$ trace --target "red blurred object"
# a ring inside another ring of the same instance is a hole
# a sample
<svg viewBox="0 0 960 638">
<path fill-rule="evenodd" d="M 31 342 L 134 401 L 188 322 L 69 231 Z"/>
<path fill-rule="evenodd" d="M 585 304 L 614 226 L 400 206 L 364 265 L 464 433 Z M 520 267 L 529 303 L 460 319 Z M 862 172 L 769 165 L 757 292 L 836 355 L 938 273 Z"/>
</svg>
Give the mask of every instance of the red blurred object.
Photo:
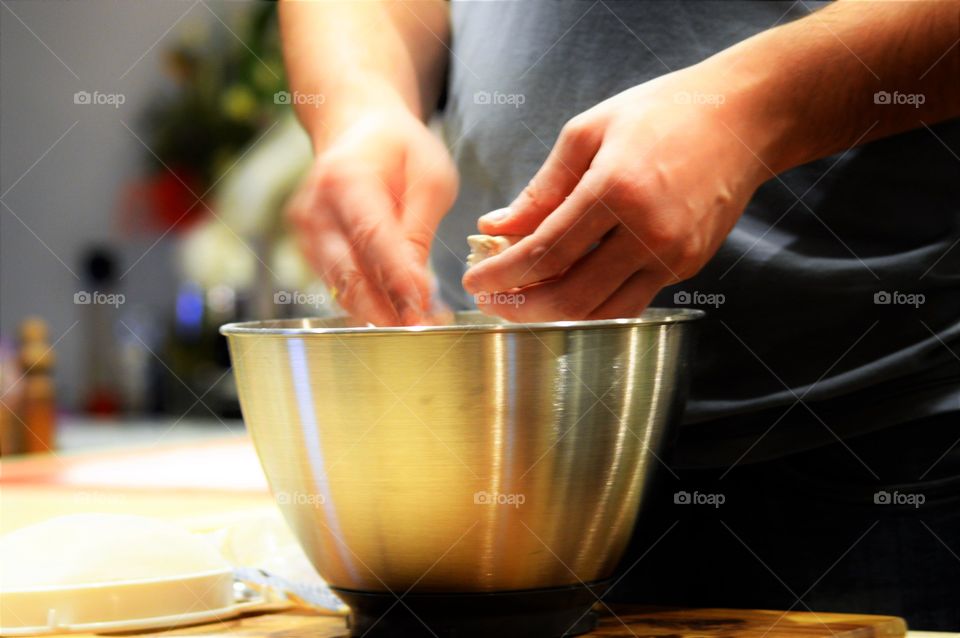
<svg viewBox="0 0 960 638">
<path fill-rule="evenodd" d="M 121 227 L 125 232 L 134 233 L 146 229 L 155 230 L 163 233 L 168 231 L 183 232 L 207 214 L 208 210 L 201 196 L 204 190 L 202 181 L 188 169 L 176 167 L 154 174 L 129 188 L 125 194 L 125 202 Z"/>
<path fill-rule="evenodd" d="M 90 393 L 86 400 L 84 408 L 86 413 L 99 417 L 110 417 L 118 415 L 121 408 L 120 401 L 115 392 L 108 388 L 94 388 Z"/>
</svg>

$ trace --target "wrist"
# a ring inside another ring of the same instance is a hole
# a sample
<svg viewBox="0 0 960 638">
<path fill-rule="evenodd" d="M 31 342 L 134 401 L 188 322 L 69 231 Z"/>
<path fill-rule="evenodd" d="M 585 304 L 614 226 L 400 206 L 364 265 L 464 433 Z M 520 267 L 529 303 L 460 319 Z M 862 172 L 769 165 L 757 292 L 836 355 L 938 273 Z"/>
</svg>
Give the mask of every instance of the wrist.
<svg viewBox="0 0 960 638">
<path fill-rule="evenodd" d="M 415 101 L 407 98 L 393 85 L 385 79 L 364 75 L 326 86 L 326 91 L 316 105 L 304 104 L 296 104 L 298 117 L 310 136 L 315 152 L 320 152 L 357 122 L 372 115 L 386 115 L 395 114 L 401 117 L 420 117 Z"/>
<path fill-rule="evenodd" d="M 749 40 L 721 52 L 701 63 L 703 74 L 717 87 L 716 91 L 725 97 L 719 115 L 724 124 L 736 138 L 736 143 L 753 156 L 758 163 L 761 182 L 812 159 L 805 156 L 805 150 L 798 142 L 803 139 L 800 130 L 801 116 L 798 111 L 804 106 L 791 82 L 785 82 L 782 67 L 769 51 L 758 51 L 760 43 Z"/>
</svg>

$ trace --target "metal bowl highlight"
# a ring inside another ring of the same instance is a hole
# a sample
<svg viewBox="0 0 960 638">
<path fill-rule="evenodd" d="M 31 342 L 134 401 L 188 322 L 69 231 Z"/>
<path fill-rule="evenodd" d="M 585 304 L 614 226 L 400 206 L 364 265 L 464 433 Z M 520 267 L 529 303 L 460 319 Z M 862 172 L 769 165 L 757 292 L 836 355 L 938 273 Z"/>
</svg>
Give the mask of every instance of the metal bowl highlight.
<svg viewBox="0 0 960 638">
<path fill-rule="evenodd" d="M 475 312 L 458 313 L 448 325 L 401 328 L 357 327 L 342 318 L 233 323 L 220 329 L 228 339 L 244 417 L 277 502 L 320 574 L 334 587 L 355 591 L 480 592 L 539 589 L 609 578 L 629 540 L 647 477 L 656 463 L 664 431 L 682 407 L 693 324 L 703 313 L 697 310 L 651 309 L 634 319 L 523 324 L 503 323 Z"/>
</svg>

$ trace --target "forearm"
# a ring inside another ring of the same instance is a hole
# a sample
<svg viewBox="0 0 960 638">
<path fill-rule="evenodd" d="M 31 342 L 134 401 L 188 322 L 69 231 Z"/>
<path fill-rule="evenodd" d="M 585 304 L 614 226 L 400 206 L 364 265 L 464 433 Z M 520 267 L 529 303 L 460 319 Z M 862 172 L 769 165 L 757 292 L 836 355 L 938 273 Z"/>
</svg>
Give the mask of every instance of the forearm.
<svg viewBox="0 0 960 638">
<path fill-rule="evenodd" d="M 355 2 L 312 0 L 285 0 L 280 7 L 280 23 L 283 40 L 284 57 L 292 93 L 319 96 L 323 99 L 294 103 L 299 117 L 318 147 L 364 109 L 400 106 L 421 118 L 427 117 L 436 104 L 445 71 L 449 36 L 449 18 L 446 3 L 442 0 L 421 0 L 394 2 L 365 1 Z"/>
<path fill-rule="evenodd" d="M 725 106 L 748 114 L 739 121 L 753 124 L 757 130 L 750 131 L 742 124 L 737 132 L 775 173 L 868 141 L 960 116 L 960 4 L 957 0 L 841 1 L 795 22 L 761 33 L 703 62 L 717 73 L 719 81 L 735 88 Z"/>
</svg>

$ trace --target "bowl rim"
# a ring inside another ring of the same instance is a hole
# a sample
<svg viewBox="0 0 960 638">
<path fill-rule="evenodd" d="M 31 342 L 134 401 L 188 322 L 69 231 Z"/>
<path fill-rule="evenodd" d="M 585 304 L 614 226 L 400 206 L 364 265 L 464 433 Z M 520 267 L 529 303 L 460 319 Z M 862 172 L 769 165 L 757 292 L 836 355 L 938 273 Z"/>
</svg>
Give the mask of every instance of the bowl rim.
<svg viewBox="0 0 960 638">
<path fill-rule="evenodd" d="M 499 322 L 496 318 L 487 316 L 475 310 L 457 311 L 456 316 L 481 317 L 490 321 L 477 323 L 411 326 L 340 326 L 334 327 L 310 326 L 310 322 L 333 321 L 348 318 L 344 315 L 288 319 L 261 320 L 230 323 L 220 326 L 219 333 L 226 336 L 257 335 L 304 336 L 309 335 L 332 335 L 341 336 L 364 335 L 406 335 L 448 333 L 505 333 L 608 328 L 619 327 L 668 325 L 699 320 L 706 316 L 706 311 L 690 308 L 660 308 L 647 308 L 639 317 L 613 319 L 520 323 Z"/>
</svg>

